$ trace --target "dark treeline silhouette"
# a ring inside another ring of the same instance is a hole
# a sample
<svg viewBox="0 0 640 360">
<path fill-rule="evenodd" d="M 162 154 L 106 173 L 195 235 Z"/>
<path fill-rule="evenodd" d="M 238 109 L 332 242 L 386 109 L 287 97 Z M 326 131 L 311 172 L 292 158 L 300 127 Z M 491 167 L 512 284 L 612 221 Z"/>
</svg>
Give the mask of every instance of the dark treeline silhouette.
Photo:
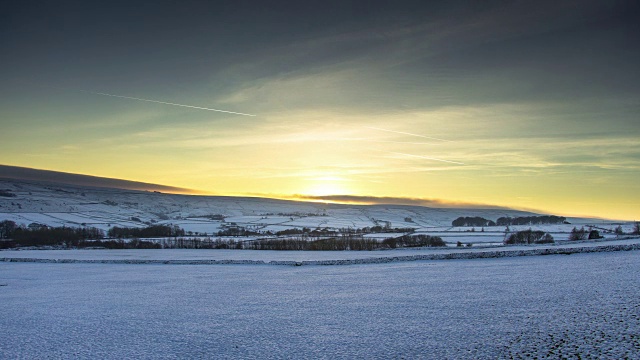
<svg viewBox="0 0 640 360">
<path fill-rule="evenodd" d="M 393 228 L 390 226 L 374 226 L 372 227 L 366 227 L 359 229 L 353 229 L 354 233 L 361 233 L 365 234 L 372 233 L 410 233 L 416 230 L 413 228 Z M 341 229 L 341 232 L 344 232 L 346 229 Z"/>
<path fill-rule="evenodd" d="M 5 248 L 10 248 L 22 246 L 47 246 L 64 245 L 68 247 L 76 247 L 88 240 L 104 239 L 104 231 L 91 227 L 76 228 L 72 227 L 49 227 L 33 223 L 26 227 L 22 225 L 18 226 L 15 222 L 6 220 L 0 223 L 0 239 L 11 239 L 11 241 L 4 241 L 0 242 L 0 247 Z"/>
<path fill-rule="evenodd" d="M 260 233 L 254 231 L 248 230 L 246 228 L 239 226 L 233 226 L 235 227 L 231 227 L 223 229 L 217 232 L 218 237 L 219 236 L 232 236 L 239 237 L 246 236 L 259 235 Z"/>
<path fill-rule="evenodd" d="M 571 232 L 569 238 L 570 241 L 584 240 L 588 239 L 589 240 L 593 240 L 602 238 L 598 230 L 593 229 L 591 230 L 585 230 L 583 226 L 579 229 L 575 227 L 574 227 Z"/>
<path fill-rule="evenodd" d="M 567 223 L 565 217 L 550 215 L 544 215 L 540 216 L 527 216 L 511 218 L 512 217 L 501 217 L 497 219 L 496 224 L 499 226 L 522 225 L 552 224 L 563 224 Z"/>
<path fill-rule="evenodd" d="M 276 232 L 275 235 L 280 236 L 288 236 L 297 235 L 308 234 L 311 232 L 310 229 L 306 228 L 300 229 L 296 228 L 288 229 Z M 323 235 L 330 235 L 334 233 L 332 232 L 324 232 L 313 230 L 316 233 Z"/>
<path fill-rule="evenodd" d="M 456 227 L 467 226 L 476 226 L 476 227 L 493 226 L 528 225 L 545 224 L 562 224 L 567 223 L 565 217 L 550 215 L 543 215 L 541 216 L 504 217 L 498 218 L 495 222 L 481 217 L 460 217 L 452 221 L 452 226 Z"/>
<path fill-rule="evenodd" d="M 153 225 L 143 228 L 117 227 L 110 228 L 107 235 L 112 238 L 116 238 L 120 239 L 125 238 L 145 238 L 185 236 L 185 231 L 178 226 L 158 225 Z"/>
<path fill-rule="evenodd" d="M 496 226 L 496 222 L 480 217 L 459 217 L 452 222 L 452 226 L 456 227 L 469 226 L 475 226 L 479 227 L 490 226 Z"/>
<path fill-rule="evenodd" d="M 24 243 L 20 243 L 15 240 L 10 240 L 0 241 L 0 249 L 7 249 L 25 246 L 64 246 L 78 248 L 95 248 L 118 249 L 157 249 L 161 248 L 161 245 L 154 242 L 136 239 L 126 242 L 120 239 L 116 240 L 110 239 L 112 240 L 88 240 L 80 240 L 72 242 L 70 246 L 66 243 L 44 244 L 36 241 L 36 243 L 31 245 L 25 245 Z"/>
<path fill-rule="evenodd" d="M 541 231 L 532 231 L 531 229 L 528 230 L 520 231 L 510 234 L 510 236 L 503 242 L 507 245 L 522 244 L 535 244 L 554 243 L 553 237 L 548 233 Z"/>
<path fill-rule="evenodd" d="M 423 247 L 446 246 L 446 243 L 439 237 L 424 235 L 407 235 L 396 238 L 390 238 L 386 239 L 381 242 L 375 239 L 369 239 L 357 235 L 355 236 L 349 236 L 333 237 L 313 240 L 303 237 L 299 237 L 283 239 L 261 239 L 245 243 L 244 249 L 265 250 L 308 250 L 333 251 L 354 250 L 356 251 L 395 248 L 402 247 Z"/>
<path fill-rule="evenodd" d="M 137 239 L 133 239 L 129 241 L 125 241 L 121 239 L 115 240 L 111 239 L 109 240 L 96 240 L 92 241 L 90 240 L 79 243 L 76 247 L 83 248 L 89 247 L 96 248 L 119 249 L 159 249 L 163 247 L 156 242 L 148 241 Z"/>
<path fill-rule="evenodd" d="M 385 248 L 430 246 L 447 246 L 441 238 L 424 235 L 407 235 L 397 238 L 390 238 L 383 241 L 364 238 L 364 234 L 380 232 L 413 232 L 414 228 L 396 228 L 375 226 L 355 229 L 345 228 L 336 230 L 325 228 L 312 230 L 308 228 L 287 230 L 276 233 L 280 236 L 289 236 L 285 238 L 277 238 L 239 241 L 233 239 L 185 237 L 185 231 L 178 226 L 154 225 L 144 228 L 112 227 L 107 233 L 109 239 L 105 239 L 105 232 L 99 229 L 90 227 L 75 228 L 71 227 L 50 227 L 33 223 L 27 227 L 11 221 L 2 221 L 0 225 L 0 239 L 7 239 L 0 242 L 0 248 L 10 248 L 24 246 L 58 246 L 82 248 L 88 247 L 118 249 L 173 248 L 212 249 L 248 249 L 271 250 L 371 250 Z M 257 235 L 257 232 L 247 230 L 242 227 L 236 226 L 219 231 L 220 236 L 238 236 Z M 145 238 L 159 238 L 153 241 L 139 240 Z"/>
<path fill-rule="evenodd" d="M 261 239 L 250 242 L 245 245 L 245 249 L 262 250 L 296 250 L 319 251 L 362 250 L 372 250 L 383 247 L 380 242 L 374 239 L 366 239 L 362 237 L 335 237 L 323 239 L 311 240 L 306 240 L 305 238 L 299 237 L 300 238 L 276 239 Z"/>
<path fill-rule="evenodd" d="M 164 238 L 157 241 L 158 246 L 167 249 L 244 249 L 243 241 L 237 241 L 233 239 L 213 239 L 210 237 L 202 238 L 179 237 L 175 238 Z"/>
<path fill-rule="evenodd" d="M 406 235 L 396 238 L 391 238 L 383 240 L 383 244 L 390 248 L 405 247 L 443 247 L 447 245 L 440 237 L 436 236 L 432 236 L 421 234 L 417 235 Z"/>
<path fill-rule="evenodd" d="M 281 239 L 262 239 L 256 240 L 246 244 L 245 248 L 255 250 L 310 250 L 310 245 L 311 241 L 305 239 L 300 237 L 291 237 L 293 238 Z"/>
</svg>

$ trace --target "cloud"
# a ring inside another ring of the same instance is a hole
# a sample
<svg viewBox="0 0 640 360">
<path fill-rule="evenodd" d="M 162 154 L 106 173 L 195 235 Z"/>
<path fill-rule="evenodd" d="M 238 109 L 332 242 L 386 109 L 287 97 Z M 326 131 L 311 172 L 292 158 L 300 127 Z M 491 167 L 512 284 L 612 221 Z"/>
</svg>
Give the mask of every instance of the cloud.
<svg viewBox="0 0 640 360">
<path fill-rule="evenodd" d="M 448 140 L 437 138 L 431 137 L 418 134 L 411 133 L 399 131 L 385 129 L 374 127 L 369 126 L 365 126 L 365 127 L 370 129 L 388 132 L 405 135 L 424 138 L 432 140 L 435 140 L 449 142 L 452 140 Z"/>
<path fill-rule="evenodd" d="M 409 154 L 394 152 L 388 152 L 391 154 L 400 155 L 405 157 L 409 157 L 422 159 L 449 163 L 460 165 L 464 165 L 464 163 L 447 160 L 442 159 L 438 158 L 430 157 L 419 155 Z"/>
<path fill-rule="evenodd" d="M 482 204 L 466 202 L 460 202 L 437 199 L 416 198 L 404 197 L 387 197 L 369 196 L 347 195 L 325 195 L 321 196 L 296 194 L 291 196 L 284 195 L 283 198 L 304 201 L 313 201 L 339 203 L 371 205 L 401 205 L 420 206 L 440 208 L 466 208 L 489 209 L 507 209 L 504 207 L 487 204 Z"/>
</svg>

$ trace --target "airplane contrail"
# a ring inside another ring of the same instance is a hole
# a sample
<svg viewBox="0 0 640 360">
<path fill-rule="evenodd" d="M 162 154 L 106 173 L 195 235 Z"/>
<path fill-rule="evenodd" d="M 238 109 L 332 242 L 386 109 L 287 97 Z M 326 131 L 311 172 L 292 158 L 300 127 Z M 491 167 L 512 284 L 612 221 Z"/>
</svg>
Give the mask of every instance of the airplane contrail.
<svg viewBox="0 0 640 360">
<path fill-rule="evenodd" d="M 368 142 L 387 143 L 403 144 L 416 145 L 439 145 L 439 143 L 416 142 L 414 142 L 394 141 L 382 140 L 374 140 L 367 138 L 341 138 L 337 140 L 350 141 L 364 141 Z"/>
<path fill-rule="evenodd" d="M 425 159 L 438 161 L 456 164 L 461 165 L 465 165 L 464 163 L 452 161 L 436 158 L 410 154 L 394 152 L 389 152 L 393 154 L 406 156 L 411 157 L 420 158 Z"/>
<path fill-rule="evenodd" d="M 367 128 L 382 131 L 407 135 L 418 137 L 435 140 L 447 142 L 454 142 L 450 140 L 449 140 L 432 137 L 416 134 L 405 132 L 391 130 L 374 127 L 366 126 L 363 127 Z"/>
<path fill-rule="evenodd" d="M 211 111 L 226 113 L 238 115 L 255 117 L 256 115 L 244 113 L 223 110 L 203 107 L 194 106 L 174 103 L 160 101 L 140 98 L 119 95 L 97 92 L 88 91 L 84 90 L 79 90 L 82 92 L 98 95 L 108 96 L 112 97 L 128 99 L 142 101 L 150 102 L 169 105 L 184 107 L 202 110 L 206 110 Z"/>
</svg>

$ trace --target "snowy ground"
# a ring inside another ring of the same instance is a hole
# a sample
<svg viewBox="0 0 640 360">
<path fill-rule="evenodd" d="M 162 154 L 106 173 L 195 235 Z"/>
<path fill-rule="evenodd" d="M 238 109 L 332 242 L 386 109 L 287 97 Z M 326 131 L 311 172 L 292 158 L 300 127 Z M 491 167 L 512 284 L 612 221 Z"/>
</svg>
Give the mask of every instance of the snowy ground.
<svg viewBox="0 0 640 360">
<path fill-rule="evenodd" d="M 0 328 L 3 334 L 0 343 L 0 358 L 239 358 L 256 359 L 269 358 L 466 359 L 489 358 L 640 358 L 640 251 L 617 252 L 470 260 L 426 261 L 344 266 L 276 266 L 232 265 L 198 266 L 91 264 L 0 263 Z M 260 253 L 272 256 L 281 252 L 242 252 L 243 254 Z"/>
<path fill-rule="evenodd" d="M 529 245 L 493 247 L 431 248 L 406 248 L 370 251 L 278 251 L 203 249 L 162 249 L 104 250 L 83 249 L 61 250 L 28 250 L 22 249 L 0 251 L 0 261 L 13 258 L 24 259 L 69 260 L 92 261 L 124 261 L 131 260 L 203 262 L 213 260 L 251 261 L 268 263 L 282 261 L 291 261 L 298 262 L 361 259 L 406 258 L 436 254 L 452 254 L 510 252 L 515 252 L 546 249 L 563 249 L 616 246 L 621 245 L 640 245 L 640 238 L 625 239 L 627 240 L 567 242 L 560 244 Z"/>
<path fill-rule="evenodd" d="M 273 232 L 297 228 L 323 229 L 360 228 L 387 225 L 400 228 L 414 228 L 423 233 L 435 233 L 450 232 L 451 239 L 454 243 L 471 235 L 478 236 L 477 241 L 490 240 L 480 237 L 482 229 L 467 227 L 451 228 L 451 222 L 461 216 L 479 216 L 492 220 L 505 216 L 513 217 L 535 215 L 531 213 L 506 209 L 489 209 L 429 208 L 417 206 L 389 205 L 366 206 L 299 202 L 257 198 L 173 195 L 142 191 L 97 188 L 29 181 L 0 179 L 0 190 L 8 191 L 13 197 L 0 197 L 0 221 L 9 220 L 25 225 L 36 223 L 51 226 L 91 226 L 106 230 L 114 226 L 142 227 L 152 223 L 177 225 L 189 232 L 211 235 L 217 233 L 222 227 L 234 224 L 253 230 Z M 619 224 L 611 221 L 571 218 L 571 225 L 544 225 L 541 230 L 562 234 L 558 239 L 566 236 L 574 226 L 591 225 L 612 231 Z M 487 234 L 500 241 L 504 238 L 504 227 L 485 228 Z M 625 231 L 631 231 L 633 223 L 620 223 Z M 521 228 L 511 227 L 515 231 Z"/>
<path fill-rule="evenodd" d="M 228 226 L 239 226 L 262 233 L 305 228 L 338 230 L 348 228 L 355 229 L 375 226 L 416 229 L 416 233 L 439 236 L 450 245 L 454 246 L 458 243 L 477 245 L 492 245 L 501 244 L 507 235 L 503 226 L 481 228 L 475 227 L 451 227 L 452 221 L 461 216 L 480 216 L 494 221 L 503 216 L 515 217 L 535 214 L 505 209 L 430 208 L 417 206 L 386 205 L 364 206 L 338 204 L 308 203 L 257 198 L 173 195 L 152 192 L 97 188 L 27 181 L 0 179 L 0 190 L 8 191 L 13 197 L 0 197 L 0 221 L 9 220 L 26 226 L 33 223 L 51 226 L 96 227 L 106 231 L 113 226 L 128 227 L 143 227 L 152 224 L 178 225 L 188 233 L 209 237 Z M 634 223 L 592 219 L 570 218 L 571 224 L 520 226 L 511 226 L 510 231 L 533 229 L 551 233 L 555 240 L 567 240 L 573 226 L 597 229 L 606 239 L 614 239 L 613 230 L 620 225 L 625 232 L 631 232 Z M 367 237 L 381 239 L 403 235 L 400 233 L 367 234 Z"/>
</svg>

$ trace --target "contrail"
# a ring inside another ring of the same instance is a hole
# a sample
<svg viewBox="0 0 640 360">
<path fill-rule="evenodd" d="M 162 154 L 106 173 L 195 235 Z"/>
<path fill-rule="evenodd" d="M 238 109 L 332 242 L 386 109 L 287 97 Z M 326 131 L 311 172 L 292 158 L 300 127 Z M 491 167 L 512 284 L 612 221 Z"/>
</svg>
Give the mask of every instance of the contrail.
<svg viewBox="0 0 640 360">
<path fill-rule="evenodd" d="M 187 105 L 160 101 L 140 98 L 119 95 L 97 92 L 88 91 L 84 90 L 79 90 L 82 92 L 98 95 L 108 96 L 112 97 L 128 99 L 142 101 L 150 102 L 169 105 L 184 107 L 196 109 L 212 111 L 232 114 L 246 116 L 251 116 L 253 117 L 257 115 L 243 113 L 216 109 Z"/>
<path fill-rule="evenodd" d="M 439 145 L 439 143 L 416 142 L 414 142 L 394 141 L 382 140 L 374 140 L 366 138 L 342 138 L 338 140 L 349 141 L 364 141 L 368 142 L 387 143 L 401 144 L 420 145 Z"/>
<path fill-rule="evenodd" d="M 438 161 L 456 164 L 461 165 L 466 165 L 463 163 L 452 161 L 436 158 L 423 156 L 410 154 L 394 152 L 389 152 L 393 154 L 406 156 L 411 157 L 420 158 L 425 159 Z"/>
<path fill-rule="evenodd" d="M 366 128 L 382 131 L 407 135 L 418 137 L 435 140 L 447 142 L 454 142 L 450 140 L 449 140 L 432 137 L 424 136 L 422 135 L 405 132 L 396 131 L 374 127 L 364 126 Z"/>
</svg>

